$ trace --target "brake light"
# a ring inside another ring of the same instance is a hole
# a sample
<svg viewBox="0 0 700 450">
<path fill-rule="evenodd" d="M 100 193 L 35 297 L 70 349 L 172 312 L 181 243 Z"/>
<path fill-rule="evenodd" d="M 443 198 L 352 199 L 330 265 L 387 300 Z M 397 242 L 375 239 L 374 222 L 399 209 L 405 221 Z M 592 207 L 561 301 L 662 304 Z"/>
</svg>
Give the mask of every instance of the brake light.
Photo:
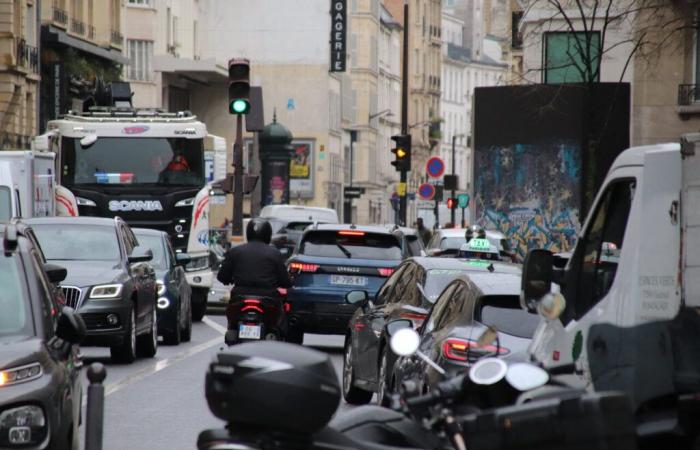
<svg viewBox="0 0 700 450">
<path fill-rule="evenodd" d="M 242 302 L 244 302 L 244 304 L 249 304 L 258 305 L 261 303 L 260 300 L 256 299 L 246 299 Z"/>
<path fill-rule="evenodd" d="M 492 354 L 504 355 L 509 353 L 509 350 L 503 347 L 498 347 L 493 345 L 481 346 L 476 342 L 467 340 L 451 338 L 445 341 L 442 346 L 442 350 L 444 357 L 450 360 L 465 362 L 472 360 L 486 354 Z"/>
<path fill-rule="evenodd" d="M 395 270 L 396 269 L 390 268 L 379 268 L 378 271 L 381 276 L 388 277 L 392 275 Z"/>
<path fill-rule="evenodd" d="M 288 302 L 284 302 L 284 309 L 285 313 L 289 313 L 291 310 L 291 304 Z"/>
<path fill-rule="evenodd" d="M 297 262 L 293 262 L 289 264 L 289 268 L 291 272 L 308 272 L 313 273 L 318 270 L 320 266 L 316 264 L 302 263 Z"/>
<path fill-rule="evenodd" d="M 339 235 L 346 236 L 364 236 L 365 234 L 366 233 L 362 231 L 342 230 L 338 232 Z"/>
<path fill-rule="evenodd" d="M 244 306 L 241 310 L 241 312 L 243 312 L 251 310 L 259 312 L 261 314 L 265 313 L 264 312 L 263 309 L 258 306 L 250 305 L 246 305 L 248 306 Z"/>
</svg>

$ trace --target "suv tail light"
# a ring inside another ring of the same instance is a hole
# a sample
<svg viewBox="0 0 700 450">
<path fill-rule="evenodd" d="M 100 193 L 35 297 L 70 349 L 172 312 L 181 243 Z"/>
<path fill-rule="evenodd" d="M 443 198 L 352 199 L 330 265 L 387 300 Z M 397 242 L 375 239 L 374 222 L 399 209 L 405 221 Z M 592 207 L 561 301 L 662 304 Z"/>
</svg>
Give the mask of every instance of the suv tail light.
<svg viewBox="0 0 700 450">
<path fill-rule="evenodd" d="M 289 264 L 289 268 L 290 272 L 294 273 L 305 272 L 313 273 L 317 271 L 320 266 L 316 264 L 302 263 L 297 262 L 293 262 Z"/>
<path fill-rule="evenodd" d="M 468 340 L 454 338 L 450 338 L 445 341 L 442 346 L 442 352 L 444 357 L 452 361 L 471 362 L 487 354 L 507 355 L 510 351 L 506 348 L 502 347 L 498 347 L 494 345 L 480 346 L 477 342 Z"/>
<path fill-rule="evenodd" d="M 381 276 L 388 277 L 392 275 L 395 270 L 394 268 L 379 268 L 378 271 Z"/>
</svg>

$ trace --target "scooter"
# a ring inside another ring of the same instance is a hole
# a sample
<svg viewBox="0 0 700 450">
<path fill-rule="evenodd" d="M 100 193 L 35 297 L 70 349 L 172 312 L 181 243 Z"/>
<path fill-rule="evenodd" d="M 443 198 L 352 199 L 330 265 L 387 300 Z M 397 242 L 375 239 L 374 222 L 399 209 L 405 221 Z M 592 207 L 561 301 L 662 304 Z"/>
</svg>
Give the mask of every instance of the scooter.
<svg viewBox="0 0 700 450">
<path fill-rule="evenodd" d="M 290 306 L 286 301 L 286 291 L 282 290 L 279 297 L 252 295 L 234 295 L 226 309 L 226 314 L 228 321 L 228 330 L 225 335 L 225 343 L 230 346 L 246 341 L 257 340 L 286 340 L 288 325 L 286 316 Z"/>
</svg>

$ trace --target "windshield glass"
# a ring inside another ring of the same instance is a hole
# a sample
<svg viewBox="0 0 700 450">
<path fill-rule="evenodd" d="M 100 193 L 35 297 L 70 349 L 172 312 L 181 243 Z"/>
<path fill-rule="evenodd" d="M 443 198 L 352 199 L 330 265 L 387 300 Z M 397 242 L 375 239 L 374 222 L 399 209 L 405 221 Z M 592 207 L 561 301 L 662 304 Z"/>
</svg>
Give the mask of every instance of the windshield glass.
<svg viewBox="0 0 700 450">
<path fill-rule="evenodd" d="M 444 250 L 447 249 L 459 249 L 462 245 L 466 243 L 466 237 L 462 236 L 460 237 L 447 237 L 442 239 L 440 243 L 440 249 Z"/>
<path fill-rule="evenodd" d="M 0 253 L 0 286 L 3 286 L 0 290 L 0 340 L 8 337 L 25 336 L 29 336 L 33 334 L 32 323 L 29 312 L 29 304 L 23 284 L 23 278 L 19 269 L 16 255 L 6 256 Z"/>
<path fill-rule="evenodd" d="M 31 227 L 34 229 L 44 254 L 47 260 L 80 260 L 119 261 L 120 253 L 115 228 L 110 226 L 86 225 L 79 225 L 75 224 L 71 226 L 48 224 L 36 224 Z"/>
<path fill-rule="evenodd" d="M 468 270 L 446 269 L 432 269 L 427 271 L 425 287 L 425 291 L 429 301 L 434 304 L 440 294 L 447 286 L 450 282 L 457 278 L 460 274 L 464 274 Z"/>
<path fill-rule="evenodd" d="M 126 138 L 100 137 L 94 144 L 83 149 L 78 139 L 63 138 L 63 181 L 68 186 L 88 184 L 137 185 L 147 184 L 200 186 L 204 184 L 204 169 L 203 148 L 202 139 L 166 138 Z"/>
<path fill-rule="evenodd" d="M 376 260 L 402 260 L 402 252 L 396 237 L 391 235 L 350 231 L 320 231 L 307 234 L 300 246 L 299 253 L 304 255 L 339 258 L 352 258 Z M 351 235 L 342 233 L 357 233 Z"/>
<path fill-rule="evenodd" d="M 149 263 L 155 270 L 167 270 L 168 268 L 163 239 L 159 236 L 147 235 L 142 235 L 135 233 L 135 234 L 141 247 L 150 248 L 153 254 L 153 259 Z"/>
<path fill-rule="evenodd" d="M 540 321 L 540 316 L 535 313 L 531 313 L 520 308 L 518 296 L 487 296 L 480 300 L 481 310 L 476 312 L 477 320 L 488 326 L 494 326 L 501 332 L 514 336 L 524 338 L 532 338 L 537 327 Z"/>
<path fill-rule="evenodd" d="M 9 188 L 4 186 L 0 186 L 0 222 L 4 221 L 8 221 L 12 216 L 11 199 L 11 192 Z"/>
</svg>

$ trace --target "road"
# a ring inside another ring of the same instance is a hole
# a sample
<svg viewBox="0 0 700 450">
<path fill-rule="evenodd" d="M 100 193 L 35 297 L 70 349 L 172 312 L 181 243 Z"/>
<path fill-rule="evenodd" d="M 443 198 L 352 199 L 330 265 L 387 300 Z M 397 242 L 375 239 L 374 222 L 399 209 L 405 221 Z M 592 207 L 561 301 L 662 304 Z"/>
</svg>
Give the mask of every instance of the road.
<svg viewBox="0 0 700 450">
<path fill-rule="evenodd" d="M 207 367 L 215 354 L 222 346 L 225 327 L 225 317 L 218 315 L 207 315 L 203 322 L 194 324 L 192 341 L 178 346 L 160 345 L 156 357 L 152 359 L 139 359 L 132 365 L 111 364 L 108 349 L 87 347 L 83 348 L 86 366 L 95 361 L 104 363 L 109 371 L 105 383 L 106 399 L 104 445 L 104 450 L 159 450 L 195 449 L 198 433 L 204 429 L 220 427 L 224 424 L 209 412 L 204 394 L 204 380 Z M 342 368 L 342 336 L 322 336 L 306 335 L 305 345 L 314 347 L 329 353 L 339 376 Z M 84 387 L 87 392 L 88 381 L 85 377 Z M 338 411 L 349 407 L 343 403 Z M 84 437 L 84 428 L 81 433 Z"/>
</svg>

